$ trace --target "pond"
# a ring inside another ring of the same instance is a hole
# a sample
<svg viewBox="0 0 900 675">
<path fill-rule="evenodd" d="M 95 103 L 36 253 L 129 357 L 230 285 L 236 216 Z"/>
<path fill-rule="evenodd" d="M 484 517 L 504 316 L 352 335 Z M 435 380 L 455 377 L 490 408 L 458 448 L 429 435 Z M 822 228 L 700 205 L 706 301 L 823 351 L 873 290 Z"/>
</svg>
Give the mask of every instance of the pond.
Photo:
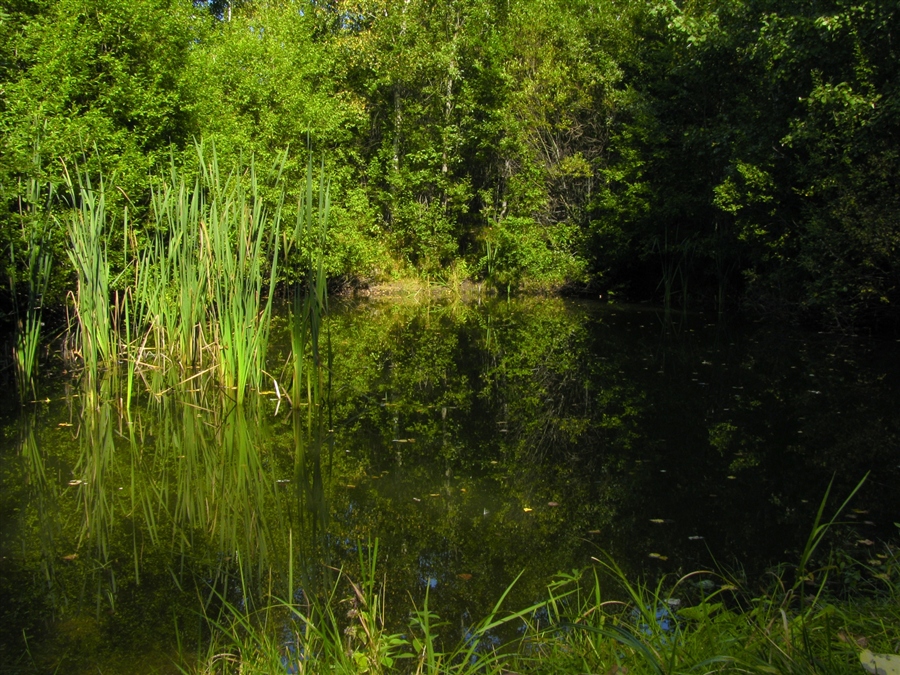
<svg viewBox="0 0 900 675">
<path fill-rule="evenodd" d="M 327 395 L 320 406 L 290 406 L 281 375 L 289 350 L 285 319 L 269 353 L 272 388 L 237 407 L 201 374 L 145 370 L 138 398 L 126 407 L 116 373 L 90 388 L 61 374 L 41 384 L 41 400 L 23 407 L 10 397 L 3 402 L 0 478 L 2 482 L 2 639 L 0 657 L 4 672 L 179 672 L 172 662 L 201 652 L 211 629 L 206 618 L 225 600 L 245 609 L 272 597 L 302 598 L 328 592 L 341 571 L 354 580 L 377 551 L 377 576 L 384 581 L 387 623 L 400 627 L 428 593 L 429 605 L 458 635 L 489 611 L 514 580 L 504 605 L 518 609 L 541 599 L 554 573 L 574 570 L 608 554 L 633 578 L 720 568 L 754 583 L 772 564 L 797 561 L 831 480 L 830 511 L 870 472 L 833 541 L 864 561 L 874 540 L 895 536 L 900 504 L 900 440 L 898 344 L 869 338 L 804 333 L 764 324 L 737 325 L 701 314 L 668 316 L 654 309 L 547 298 L 460 301 L 409 298 L 401 300 L 360 299 L 334 305 L 327 321 L 331 358 Z"/>
</svg>

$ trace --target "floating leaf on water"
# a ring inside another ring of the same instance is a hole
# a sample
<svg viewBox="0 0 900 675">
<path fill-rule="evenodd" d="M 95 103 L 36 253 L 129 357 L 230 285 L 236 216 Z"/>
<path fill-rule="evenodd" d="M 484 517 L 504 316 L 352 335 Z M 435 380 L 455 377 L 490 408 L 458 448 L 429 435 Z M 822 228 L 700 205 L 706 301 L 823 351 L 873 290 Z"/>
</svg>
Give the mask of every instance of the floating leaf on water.
<svg viewBox="0 0 900 675">
<path fill-rule="evenodd" d="M 857 543 L 862 544 L 868 546 L 873 546 L 875 542 L 869 539 L 861 539 L 857 540 Z"/>
<path fill-rule="evenodd" d="M 490 464 L 494 465 L 498 464 L 498 461 L 496 460 L 492 460 L 491 459 Z"/>
<path fill-rule="evenodd" d="M 412 497 L 413 501 L 417 502 L 421 502 L 421 499 L 416 497 Z"/>
<path fill-rule="evenodd" d="M 533 511 L 533 509 L 529 507 L 524 507 L 523 510 L 524 512 L 528 513 Z"/>
<path fill-rule="evenodd" d="M 865 671 L 871 675 L 900 675 L 900 655 L 888 654 L 875 654 L 865 648 L 860 654 L 860 662 Z"/>
<path fill-rule="evenodd" d="M 731 480 L 735 480 L 736 478 L 736 476 L 734 475 L 731 475 L 727 476 L 727 479 Z"/>
<path fill-rule="evenodd" d="M 356 487 L 355 485 L 351 484 L 347 484 L 346 487 L 352 489 Z"/>
<path fill-rule="evenodd" d="M 648 553 L 648 557 L 656 559 L 663 561 L 668 560 L 668 557 L 654 552 L 649 554 Z"/>
<path fill-rule="evenodd" d="M 473 579 L 473 575 L 468 573 L 459 573 L 461 574 L 457 574 L 457 578 L 462 579 L 460 580 L 467 581 Z"/>
</svg>

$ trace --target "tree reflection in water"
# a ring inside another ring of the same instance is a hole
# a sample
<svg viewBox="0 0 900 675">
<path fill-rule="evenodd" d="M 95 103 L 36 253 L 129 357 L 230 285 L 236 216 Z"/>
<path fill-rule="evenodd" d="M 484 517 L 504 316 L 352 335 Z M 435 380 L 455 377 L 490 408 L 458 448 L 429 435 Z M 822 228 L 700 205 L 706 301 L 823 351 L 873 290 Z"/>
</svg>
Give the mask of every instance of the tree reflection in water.
<svg viewBox="0 0 900 675">
<path fill-rule="evenodd" d="M 896 457 L 896 350 L 893 346 L 713 323 L 698 315 L 668 319 L 661 313 L 542 298 L 486 303 L 364 302 L 339 305 L 327 320 L 334 354 L 329 394 L 309 405 L 292 407 L 277 400 L 283 386 L 238 405 L 204 378 L 157 370 L 144 373 L 145 394 L 124 411 L 115 372 L 97 385 L 68 386 L 7 424 L 3 463 L 3 661 L 12 663 L 24 651 L 23 632 L 41 665 L 64 663 L 67 673 L 96 662 L 99 649 L 111 663 L 124 658 L 149 670 L 182 649 L 202 642 L 223 600 L 248 609 L 288 596 L 302 603 L 332 591 L 340 570 L 359 579 L 359 550 L 379 541 L 378 577 L 385 579 L 387 622 L 401 627 L 428 589 L 430 607 L 453 627 L 452 639 L 462 639 L 472 618 L 485 614 L 512 580 L 525 569 L 507 602 L 521 608 L 540 598 L 554 573 L 582 566 L 604 549 L 632 574 L 682 571 L 722 561 L 754 575 L 801 547 L 827 480 L 836 472 L 835 495 L 845 494 L 869 468 L 875 473 L 858 499 L 855 530 L 872 539 L 890 530 L 889 514 L 898 512 Z M 274 344 L 268 363 L 284 363 L 287 337 Z"/>
</svg>

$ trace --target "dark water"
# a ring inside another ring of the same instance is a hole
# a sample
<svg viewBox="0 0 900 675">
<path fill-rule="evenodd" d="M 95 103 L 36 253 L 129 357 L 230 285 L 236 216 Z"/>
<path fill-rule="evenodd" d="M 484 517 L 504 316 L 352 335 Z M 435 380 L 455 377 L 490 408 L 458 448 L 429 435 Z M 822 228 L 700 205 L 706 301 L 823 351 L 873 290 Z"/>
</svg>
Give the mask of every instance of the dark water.
<svg viewBox="0 0 900 675">
<path fill-rule="evenodd" d="M 61 378 L 42 384 L 41 401 L 21 409 L 12 398 L 4 402 L 2 453 L 2 565 L 0 573 L 3 672 L 176 672 L 171 660 L 202 652 L 210 630 L 205 620 L 225 598 L 243 608 L 264 603 L 268 594 L 299 599 L 329 589 L 341 568 L 353 579 L 378 541 L 377 574 L 387 581 L 388 622 L 400 626 L 428 589 L 431 607 L 458 632 L 485 614 L 522 571 L 506 603 L 513 609 L 541 599 L 553 574 L 585 566 L 607 552 L 633 577 L 724 567 L 754 582 L 773 563 L 796 561 L 832 477 L 832 509 L 871 471 L 831 541 L 861 559 L 872 556 L 866 542 L 896 535 L 900 511 L 900 385 L 897 343 L 799 332 L 770 326 L 735 326 L 696 314 L 667 320 L 658 311 L 546 299 L 486 303 L 364 302 L 337 307 L 329 321 L 333 355 L 329 405 L 296 411 L 273 390 L 236 409 L 202 376 L 148 370 L 140 381 L 141 396 L 126 410 L 121 398 L 122 382 L 111 376 L 93 391 Z M 287 351 L 275 344 L 268 368 L 279 379 Z"/>
</svg>

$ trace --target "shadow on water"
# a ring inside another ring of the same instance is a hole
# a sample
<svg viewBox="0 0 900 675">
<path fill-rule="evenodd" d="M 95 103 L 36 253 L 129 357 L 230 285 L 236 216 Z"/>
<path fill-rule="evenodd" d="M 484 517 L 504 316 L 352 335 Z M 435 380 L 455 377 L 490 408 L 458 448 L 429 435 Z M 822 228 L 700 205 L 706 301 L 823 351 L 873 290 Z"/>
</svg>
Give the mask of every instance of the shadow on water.
<svg viewBox="0 0 900 675">
<path fill-rule="evenodd" d="M 874 473 L 854 502 L 849 523 L 834 530 L 834 542 L 863 557 L 869 542 L 889 534 L 898 503 L 896 345 L 755 326 L 733 326 L 698 315 L 670 316 L 646 309 L 529 299 L 498 303 L 360 302 L 334 307 L 322 326 L 334 355 L 314 377 L 319 395 L 301 401 L 298 387 L 275 386 L 238 404 L 208 376 L 155 369 L 141 371 L 131 405 L 122 404 L 124 380 L 113 372 L 100 382 L 59 384 L 47 403 L 34 404 L 6 424 L 0 466 L 2 485 L 3 672 L 107 672 L 168 672 L 203 655 L 210 632 L 226 606 L 249 610 L 286 598 L 311 606 L 335 591 L 337 601 L 353 597 L 340 572 L 356 580 L 376 538 L 389 624 L 405 626 L 411 605 L 424 599 L 462 641 L 472 620 L 486 614 L 513 579 L 526 570 L 508 597 L 510 607 L 524 607 L 541 598 L 554 573 L 583 566 L 604 549 L 630 574 L 675 572 L 723 564 L 755 579 L 771 564 L 796 559 L 827 483 L 836 474 L 835 494 L 846 494 L 868 469 Z M 268 363 L 291 363 L 290 320 L 280 336 L 275 329 Z"/>
</svg>

